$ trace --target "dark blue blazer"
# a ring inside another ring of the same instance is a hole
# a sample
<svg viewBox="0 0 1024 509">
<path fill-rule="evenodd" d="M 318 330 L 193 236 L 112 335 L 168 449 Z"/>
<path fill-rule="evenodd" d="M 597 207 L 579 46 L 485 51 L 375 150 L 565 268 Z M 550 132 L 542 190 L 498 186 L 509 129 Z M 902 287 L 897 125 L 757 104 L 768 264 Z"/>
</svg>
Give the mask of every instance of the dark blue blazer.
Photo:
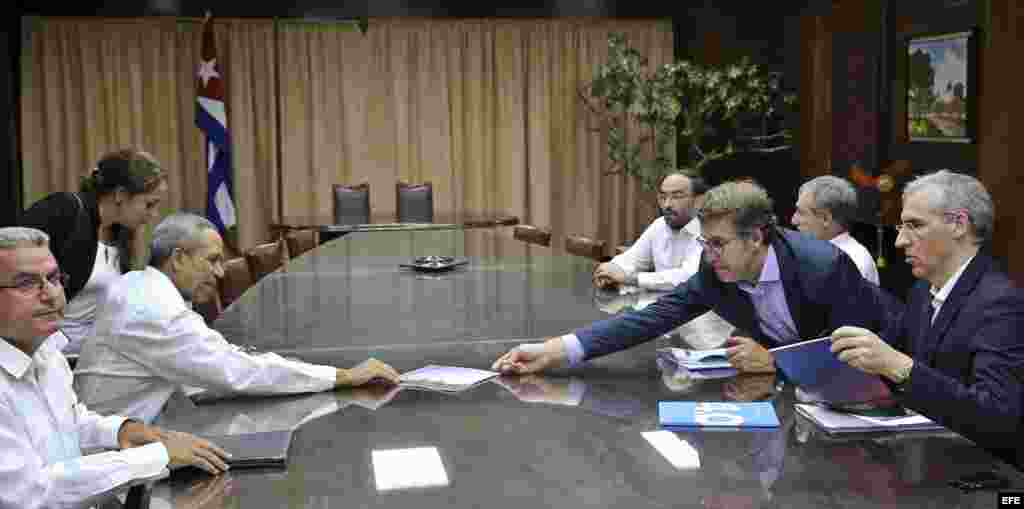
<svg viewBox="0 0 1024 509">
<path fill-rule="evenodd" d="M 1020 465 L 1024 459 L 1024 428 L 1022 424 L 1024 413 L 1024 337 L 1024 293 L 996 268 L 992 257 L 979 253 L 967 266 L 941 308 L 935 322 L 931 325 L 928 306 L 932 301 L 928 282 L 921 281 L 911 289 L 904 318 L 880 336 L 915 359 L 915 364 L 902 395 L 903 404 L 955 431 L 1011 462 Z"/>
<path fill-rule="evenodd" d="M 862 277 L 852 260 L 833 244 L 792 230 L 777 228 L 772 240 L 789 309 L 801 339 L 813 339 L 844 325 L 860 326 L 878 332 L 902 317 L 902 302 Z M 777 342 L 761 332 L 750 297 L 734 283 L 725 283 L 719 280 L 711 267 L 702 260 L 699 272 L 647 307 L 594 323 L 575 332 L 584 349 L 585 360 L 632 347 L 660 336 L 710 310 L 767 347 L 777 346 Z"/>
</svg>

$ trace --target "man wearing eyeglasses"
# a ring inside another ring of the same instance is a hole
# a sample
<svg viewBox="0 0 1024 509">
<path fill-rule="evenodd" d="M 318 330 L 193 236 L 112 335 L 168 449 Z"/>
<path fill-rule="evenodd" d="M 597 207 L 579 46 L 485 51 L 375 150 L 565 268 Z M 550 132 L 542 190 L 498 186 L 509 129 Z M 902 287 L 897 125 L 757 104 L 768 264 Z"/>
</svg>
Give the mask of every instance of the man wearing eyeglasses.
<svg viewBox="0 0 1024 509">
<path fill-rule="evenodd" d="M 896 247 L 903 249 L 914 276 L 920 280 L 910 291 L 904 319 L 877 335 L 870 328 L 844 327 L 832 332 L 833 348 L 839 359 L 858 369 L 881 376 L 894 386 L 904 405 L 961 434 L 1018 465 L 1024 464 L 1024 446 L 1021 440 L 1024 411 L 1024 341 L 1020 340 L 1024 324 L 1024 294 L 996 267 L 993 259 L 979 249 L 991 237 L 995 206 L 985 187 L 973 177 L 944 170 L 917 178 L 905 187 Z"/>
<path fill-rule="evenodd" d="M 156 476 L 167 466 L 193 465 L 216 475 L 227 469 L 225 452 L 209 442 L 187 434 L 163 430 L 113 415 L 100 416 L 78 401 L 72 389 L 72 373 L 61 351 L 68 340 L 57 330 L 65 307 L 64 286 L 68 277 L 61 272 L 49 248 L 49 238 L 44 232 L 30 228 L 0 228 L 0 408 L 0 508 L 78 507 L 115 488 L 136 479 Z M 82 450 L 109 449 L 103 453 L 84 455 Z"/>
<path fill-rule="evenodd" d="M 624 285 L 650 290 L 670 290 L 696 273 L 700 263 L 701 247 L 697 240 L 700 233 L 700 223 L 696 216 L 696 203 L 708 189 L 702 178 L 675 173 L 665 176 L 659 185 L 658 199 L 662 216 L 654 220 L 630 248 L 610 261 L 599 265 L 593 275 L 594 285 L 605 290 Z"/>
<path fill-rule="evenodd" d="M 821 240 L 830 241 L 845 252 L 855 264 L 865 279 L 879 285 L 879 275 L 873 258 L 868 250 L 849 234 L 849 229 L 856 216 L 858 206 L 856 190 L 849 181 L 835 176 L 827 175 L 815 178 L 807 182 L 800 187 L 795 211 L 791 219 L 792 224 L 799 230 Z"/>
<path fill-rule="evenodd" d="M 397 384 L 399 375 L 393 368 L 372 358 L 349 370 L 289 360 L 272 353 L 253 355 L 226 341 L 220 333 L 208 327 L 200 315 L 190 309 L 188 302 L 200 287 L 216 285 L 216 278 L 222 276 L 223 242 L 214 225 L 205 218 L 190 213 L 176 213 L 167 217 L 154 229 L 149 267 L 142 271 L 130 271 L 111 286 L 99 311 L 93 337 L 85 342 L 76 369 L 75 387 L 80 397 L 91 406 L 152 422 L 176 393 L 195 388 L 221 393 L 280 394 L 319 392 L 342 386 L 357 386 L 376 381 Z"/>
<path fill-rule="evenodd" d="M 700 215 L 702 224 L 703 262 L 700 271 L 685 283 L 643 309 L 598 322 L 540 344 L 520 345 L 496 360 L 492 368 L 507 373 L 530 373 L 567 363 L 572 366 L 586 360 L 625 349 L 653 339 L 710 310 L 746 333 L 729 338 L 727 356 L 733 366 L 744 372 L 775 372 L 774 360 L 767 348 L 827 334 L 844 325 L 857 325 L 877 331 L 894 318 L 885 308 L 888 303 L 878 287 L 865 280 L 850 259 L 831 243 L 776 227 L 771 200 L 763 188 L 750 181 L 723 183 L 706 193 Z"/>
</svg>

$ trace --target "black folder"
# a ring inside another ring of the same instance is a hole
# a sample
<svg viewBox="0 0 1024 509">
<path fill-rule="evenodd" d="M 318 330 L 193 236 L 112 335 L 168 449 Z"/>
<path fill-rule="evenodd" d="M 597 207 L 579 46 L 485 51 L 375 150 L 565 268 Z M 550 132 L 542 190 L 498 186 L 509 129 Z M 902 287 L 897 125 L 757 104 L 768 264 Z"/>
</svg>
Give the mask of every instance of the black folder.
<svg viewBox="0 0 1024 509">
<path fill-rule="evenodd" d="M 230 468 L 257 468 L 278 467 L 282 468 L 286 466 L 287 455 L 291 440 L 292 431 L 270 431 L 233 435 L 196 435 L 211 442 L 232 455 L 228 462 Z"/>
</svg>

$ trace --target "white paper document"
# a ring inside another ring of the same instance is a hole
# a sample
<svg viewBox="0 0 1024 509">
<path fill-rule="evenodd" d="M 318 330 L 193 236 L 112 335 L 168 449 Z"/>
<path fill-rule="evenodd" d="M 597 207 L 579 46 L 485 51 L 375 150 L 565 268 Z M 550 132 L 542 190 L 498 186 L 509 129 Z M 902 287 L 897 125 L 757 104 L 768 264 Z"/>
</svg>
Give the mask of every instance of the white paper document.
<svg viewBox="0 0 1024 509">
<path fill-rule="evenodd" d="M 852 415 L 855 417 L 880 426 L 899 426 L 920 425 L 935 424 L 934 421 L 920 414 L 902 417 L 876 417 L 860 415 Z"/>
<path fill-rule="evenodd" d="M 402 387 L 427 389 L 448 392 L 458 392 L 469 388 L 499 375 L 498 372 L 493 371 L 451 366 L 429 365 L 400 375 L 400 383 Z"/>
</svg>

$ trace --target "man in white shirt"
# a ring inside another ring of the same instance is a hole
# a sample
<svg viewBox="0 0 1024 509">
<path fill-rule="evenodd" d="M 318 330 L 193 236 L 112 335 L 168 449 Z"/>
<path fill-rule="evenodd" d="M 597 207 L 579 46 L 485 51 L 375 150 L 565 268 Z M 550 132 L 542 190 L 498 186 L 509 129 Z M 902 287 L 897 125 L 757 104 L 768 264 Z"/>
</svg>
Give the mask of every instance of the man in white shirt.
<svg viewBox="0 0 1024 509">
<path fill-rule="evenodd" d="M 0 228 L 0 396 L 0 508 L 77 507 L 112 489 L 136 479 L 155 476 L 168 466 L 193 465 L 215 474 L 227 469 L 225 452 L 210 443 L 187 434 L 161 430 L 116 416 L 102 416 L 91 411 L 74 396 L 71 371 L 61 351 L 68 340 L 57 330 L 66 304 L 62 285 L 66 280 L 48 247 L 49 237 L 38 229 L 19 228 Z M 110 451 L 84 455 L 83 451 L 110 449 Z"/>
<path fill-rule="evenodd" d="M 156 418 L 175 392 L 187 387 L 211 390 L 219 393 L 278 394 L 318 392 L 342 386 L 357 386 L 376 381 L 397 384 L 399 375 L 393 368 L 372 358 L 349 370 L 289 360 L 274 354 L 253 355 L 226 341 L 220 333 L 208 327 L 200 315 L 190 309 L 188 302 L 197 291 L 213 286 L 222 274 L 223 242 L 214 225 L 203 217 L 188 213 L 176 213 L 167 217 L 154 229 L 149 266 L 145 270 L 128 272 L 111 286 L 98 315 L 93 337 L 85 343 L 76 369 L 75 388 L 82 400 L 94 408 L 105 409 L 149 422 Z"/>
<path fill-rule="evenodd" d="M 697 240 L 700 234 L 700 223 L 696 216 L 696 203 L 707 190 L 707 186 L 701 178 L 675 173 L 665 176 L 659 186 L 658 198 L 662 216 L 653 221 L 634 244 L 627 250 L 610 261 L 599 265 L 593 275 L 594 285 L 600 288 L 610 288 L 622 285 L 633 286 L 648 290 L 669 291 L 696 273 L 699 267 L 702 249 Z"/>
<path fill-rule="evenodd" d="M 791 221 L 798 230 L 822 240 L 830 241 L 850 257 L 864 278 L 879 286 L 879 277 L 874 259 L 866 248 L 849 234 L 849 229 L 856 216 L 858 207 L 856 190 L 850 182 L 836 176 L 821 176 L 807 182 L 800 187 L 795 211 Z"/>
</svg>

